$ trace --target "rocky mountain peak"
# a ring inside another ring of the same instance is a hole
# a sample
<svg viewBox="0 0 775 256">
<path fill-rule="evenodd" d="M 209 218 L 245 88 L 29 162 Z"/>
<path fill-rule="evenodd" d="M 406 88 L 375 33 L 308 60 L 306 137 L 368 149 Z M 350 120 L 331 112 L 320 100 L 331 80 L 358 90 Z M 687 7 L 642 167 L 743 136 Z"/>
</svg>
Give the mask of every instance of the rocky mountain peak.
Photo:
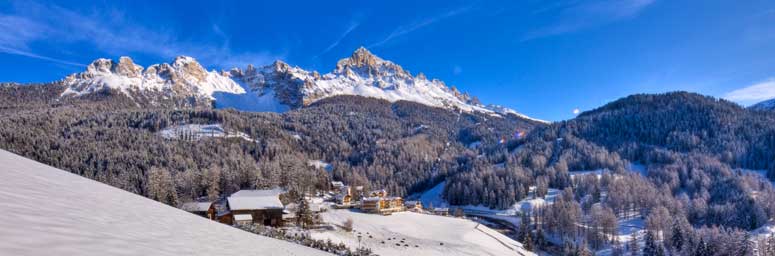
<svg viewBox="0 0 775 256">
<path fill-rule="evenodd" d="M 280 60 L 277 60 L 273 62 L 271 66 L 272 66 L 273 70 L 280 73 L 284 73 L 291 69 L 291 66 L 288 64 Z"/>
<path fill-rule="evenodd" d="M 125 56 L 121 56 L 117 64 L 112 65 L 112 72 L 121 75 L 129 77 L 140 77 L 144 68 L 134 63 L 132 59 Z"/>
<path fill-rule="evenodd" d="M 110 73 L 113 65 L 113 61 L 109 59 L 104 58 L 95 59 L 92 63 L 87 66 L 87 73 Z"/>
<path fill-rule="evenodd" d="M 179 56 L 175 58 L 175 59 L 172 65 L 173 68 L 179 71 L 182 75 L 187 75 L 200 81 L 204 81 L 207 76 L 207 72 L 194 58 L 187 56 Z"/>
<path fill-rule="evenodd" d="M 344 74 L 349 74 L 354 73 L 361 74 L 365 76 L 396 76 L 407 77 L 412 76 L 400 66 L 389 61 L 387 61 L 375 55 L 365 48 L 360 46 L 350 57 L 338 61 L 336 67 L 335 73 Z"/>
</svg>

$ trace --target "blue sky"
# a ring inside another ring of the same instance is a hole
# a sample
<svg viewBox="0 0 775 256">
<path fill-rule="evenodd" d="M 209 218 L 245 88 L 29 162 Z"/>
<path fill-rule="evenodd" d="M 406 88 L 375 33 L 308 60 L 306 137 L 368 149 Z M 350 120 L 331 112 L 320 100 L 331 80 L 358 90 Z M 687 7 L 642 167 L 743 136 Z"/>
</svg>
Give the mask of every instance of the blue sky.
<svg viewBox="0 0 775 256">
<path fill-rule="evenodd" d="M 172 60 L 176 55 L 191 55 L 210 69 L 225 69 L 250 63 L 261 65 L 279 59 L 304 68 L 327 72 L 333 69 L 337 60 L 347 56 L 359 46 L 365 46 L 377 55 L 395 62 L 414 73 L 422 72 L 479 97 L 483 102 L 504 105 L 537 118 L 556 120 L 572 118 L 574 109 L 588 110 L 629 94 L 685 90 L 729 99 L 746 105 L 775 96 L 775 1 L 762 1 L 569 0 L 565 1 L 386 1 L 260 1 L 221 3 L 199 1 L 57 1 L 53 2 L 5 1 L 0 6 L 0 81 L 37 82 L 55 80 L 82 69 L 95 58 L 104 57 L 116 59 L 125 54 L 143 66 Z"/>
</svg>

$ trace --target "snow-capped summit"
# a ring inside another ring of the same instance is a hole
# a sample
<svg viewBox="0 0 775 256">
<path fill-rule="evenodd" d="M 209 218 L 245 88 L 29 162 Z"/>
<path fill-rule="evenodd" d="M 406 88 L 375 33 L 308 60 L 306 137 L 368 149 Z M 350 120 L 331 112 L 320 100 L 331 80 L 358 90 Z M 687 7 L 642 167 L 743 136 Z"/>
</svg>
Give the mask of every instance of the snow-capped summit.
<svg viewBox="0 0 775 256">
<path fill-rule="evenodd" d="M 513 110 L 500 106 L 486 106 L 480 103 L 478 99 L 447 85 L 438 79 L 429 79 L 421 72 L 415 76 L 399 65 L 375 55 L 365 48 L 360 47 L 349 56 L 338 61 L 332 71 L 322 75 L 316 71 L 308 71 L 278 60 L 268 66 L 258 67 L 249 64 L 245 69 L 235 68 L 224 72 L 207 71 L 193 58 L 179 55 L 171 64 L 165 63 L 148 66 L 145 70 L 127 57 L 121 57 L 118 62 L 107 59 L 98 59 L 88 66 L 85 72 L 69 76 L 63 81 L 67 89 L 62 95 L 81 95 L 107 89 L 117 90 L 132 97 L 138 94 L 145 96 L 160 94 L 163 98 L 172 97 L 193 97 L 206 100 L 215 100 L 215 107 L 230 107 L 247 111 L 267 111 L 280 112 L 303 107 L 325 98 L 340 95 L 352 95 L 383 99 L 393 102 L 402 100 L 415 102 L 431 106 L 466 112 L 479 112 L 496 116 L 512 114 L 523 118 L 527 117 Z"/>
<path fill-rule="evenodd" d="M 91 63 L 84 72 L 70 75 L 62 81 L 67 88 L 61 96 L 78 96 L 104 90 L 116 90 L 126 94 L 131 97 L 138 95 L 144 95 L 156 93 L 164 97 L 193 97 L 211 99 L 214 92 L 245 93 L 244 89 L 228 77 L 214 71 L 206 71 L 194 58 L 186 56 L 179 56 L 172 63 L 154 64 L 144 70 L 142 66 L 135 64 L 130 57 L 120 57 L 118 62 L 108 59 L 100 58 Z"/>
</svg>

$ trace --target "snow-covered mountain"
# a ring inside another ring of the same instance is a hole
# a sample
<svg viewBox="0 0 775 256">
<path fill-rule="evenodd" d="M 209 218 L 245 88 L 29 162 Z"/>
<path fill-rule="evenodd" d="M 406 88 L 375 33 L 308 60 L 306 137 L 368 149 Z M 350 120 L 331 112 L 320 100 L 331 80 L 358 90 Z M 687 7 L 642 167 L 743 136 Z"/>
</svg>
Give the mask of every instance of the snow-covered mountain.
<svg viewBox="0 0 775 256">
<path fill-rule="evenodd" d="M 769 110 L 775 110 L 775 99 L 772 99 L 768 100 L 760 102 L 748 107 L 749 109 L 756 110 L 766 111 Z"/>
<path fill-rule="evenodd" d="M 216 107 L 226 108 L 230 107 L 247 111 L 264 111 L 281 112 L 306 106 L 324 98 L 340 95 L 353 95 L 383 99 L 393 102 L 401 100 L 417 102 L 426 105 L 467 112 L 479 112 L 494 115 L 507 115 L 512 114 L 522 118 L 530 118 L 511 109 L 495 105 L 483 105 L 475 98 L 452 87 L 437 79 L 429 79 L 422 73 L 413 75 L 395 63 L 379 58 L 361 46 L 350 57 L 339 60 L 334 70 L 326 74 L 291 66 L 279 60 L 270 65 L 257 68 L 251 65 L 244 69 L 235 68 L 225 72 L 207 71 L 191 57 L 179 57 L 171 64 L 158 64 L 150 66 L 143 71 L 143 67 L 135 64 L 127 57 L 121 57 L 118 62 L 106 59 L 98 59 L 88 66 L 85 72 L 68 76 L 63 82 L 67 88 L 62 96 L 77 96 L 99 91 L 107 88 L 120 91 L 130 96 L 160 93 L 162 97 L 192 97 L 208 100 L 215 100 Z"/>
<path fill-rule="evenodd" d="M 158 96 L 164 98 L 172 98 L 176 97 L 212 100 L 214 92 L 245 93 L 244 89 L 230 78 L 214 71 L 207 72 L 197 61 L 190 57 L 179 56 L 170 64 L 166 63 L 152 65 L 145 69 L 134 63 L 130 57 L 121 57 L 118 62 L 107 59 L 98 59 L 88 65 L 86 71 L 68 76 L 61 82 L 66 88 L 61 96 L 79 96 L 104 90 L 112 90 L 121 92 L 131 97 L 146 96 L 142 99 L 154 98 L 149 96 Z"/>
</svg>

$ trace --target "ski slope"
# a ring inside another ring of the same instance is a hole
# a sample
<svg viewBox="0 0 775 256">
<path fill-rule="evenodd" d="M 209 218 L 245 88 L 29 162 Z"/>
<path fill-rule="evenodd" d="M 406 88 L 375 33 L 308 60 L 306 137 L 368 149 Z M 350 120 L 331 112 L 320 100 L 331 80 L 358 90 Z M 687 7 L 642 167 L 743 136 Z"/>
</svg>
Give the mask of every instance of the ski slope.
<svg viewBox="0 0 775 256">
<path fill-rule="evenodd" d="M 283 241 L 256 235 L 212 221 L 122 190 L 91 180 L 0 150 L 0 207 L 2 214 L 0 221 L 0 255 L 329 255 L 324 252 Z"/>
</svg>

